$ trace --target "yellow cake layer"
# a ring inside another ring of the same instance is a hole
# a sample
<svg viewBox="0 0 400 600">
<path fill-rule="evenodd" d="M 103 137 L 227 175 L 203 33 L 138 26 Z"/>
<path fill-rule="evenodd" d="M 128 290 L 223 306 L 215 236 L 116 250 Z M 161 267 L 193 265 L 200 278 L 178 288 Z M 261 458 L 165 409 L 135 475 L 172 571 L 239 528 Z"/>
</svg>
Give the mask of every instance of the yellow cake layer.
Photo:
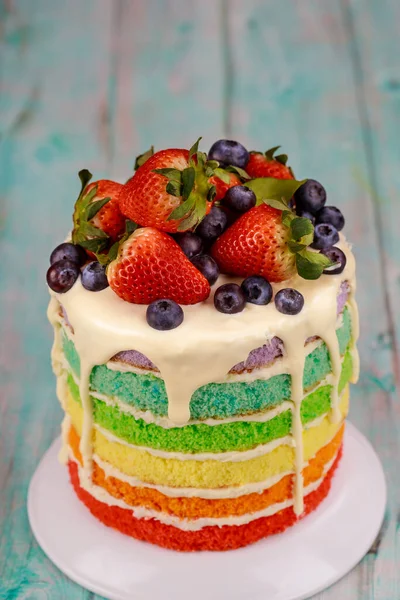
<svg viewBox="0 0 400 600">
<path fill-rule="evenodd" d="M 295 450 L 287 445 L 278 446 L 266 454 L 247 460 L 231 462 L 222 462 L 218 460 L 180 460 L 176 458 L 165 458 L 153 455 L 148 452 L 108 439 L 99 431 L 93 429 L 93 451 L 102 459 L 112 465 L 123 473 L 153 484 L 181 487 L 217 488 L 225 486 L 240 485 L 264 480 L 268 478 L 294 469 Z M 317 424 L 303 431 L 304 461 L 309 460 L 336 435 L 343 421 L 332 424 L 328 414 Z M 71 399 L 67 404 L 67 412 L 79 436 L 82 432 L 83 411 L 80 405 Z M 342 395 L 340 408 L 343 419 L 347 416 L 349 401 L 348 385 Z"/>
</svg>

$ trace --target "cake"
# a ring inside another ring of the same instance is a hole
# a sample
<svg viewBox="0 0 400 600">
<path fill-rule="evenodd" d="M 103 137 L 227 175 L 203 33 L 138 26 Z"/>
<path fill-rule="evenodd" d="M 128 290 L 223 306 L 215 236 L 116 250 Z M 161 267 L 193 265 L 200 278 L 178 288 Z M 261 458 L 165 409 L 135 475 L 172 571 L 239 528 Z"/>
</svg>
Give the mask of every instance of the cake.
<svg viewBox="0 0 400 600">
<path fill-rule="evenodd" d="M 154 153 L 152 149 L 137 159 L 135 172 L 125 184 L 103 180 L 91 184 L 89 171 L 80 171 L 82 188 L 75 206 L 72 234 L 52 252 L 47 278 L 51 297 L 48 313 L 55 335 L 51 361 L 57 378 L 57 394 L 64 412 L 61 459 L 66 464 L 75 495 L 100 522 L 134 538 L 179 551 L 236 549 L 285 530 L 316 509 L 328 494 L 343 451 L 343 437 L 349 404 L 349 382 L 356 382 L 358 374 L 358 318 L 355 297 L 355 259 L 342 231 L 345 219 L 338 208 L 326 205 L 326 191 L 317 180 L 296 180 L 284 154 L 248 152 L 240 143 L 219 139 L 205 156 L 196 145 L 189 150 L 169 149 Z"/>
</svg>

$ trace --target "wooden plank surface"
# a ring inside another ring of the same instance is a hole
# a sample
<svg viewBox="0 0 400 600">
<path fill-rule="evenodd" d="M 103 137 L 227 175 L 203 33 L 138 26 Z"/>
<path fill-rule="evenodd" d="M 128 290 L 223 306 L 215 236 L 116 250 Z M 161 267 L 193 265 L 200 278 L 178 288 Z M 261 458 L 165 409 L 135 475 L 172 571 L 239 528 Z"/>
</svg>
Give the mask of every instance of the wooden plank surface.
<svg viewBox="0 0 400 600">
<path fill-rule="evenodd" d="M 297 174 L 323 180 L 331 202 L 340 205 L 347 215 L 347 234 L 353 242 L 358 260 L 358 293 L 362 322 L 361 352 L 362 370 L 360 383 L 353 391 L 351 419 L 374 444 L 384 465 L 389 485 L 389 504 L 381 536 L 361 564 L 335 586 L 315 597 L 321 600 L 396 600 L 400 598 L 399 475 L 400 404 L 398 400 L 400 328 L 400 247 L 397 234 L 400 212 L 398 203 L 400 144 L 399 4 L 393 0 L 316 0 L 269 2 L 262 0 L 203 0 L 202 4 L 180 0 L 68 0 L 3 0 L 0 11 L 0 84 L 1 88 L 0 155 L 0 369 L 0 598 L 52 598 L 85 599 L 94 596 L 68 580 L 47 560 L 30 535 L 25 508 L 27 485 L 39 458 L 57 434 L 60 418 L 49 361 L 51 334 L 45 315 L 47 299 L 44 280 L 49 251 L 66 232 L 77 187 L 75 172 L 86 165 L 99 176 L 128 177 L 136 154 L 150 146 L 187 145 L 203 134 L 205 147 L 223 134 L 236 137 L 251 147 L 265 148 L 282 143 Z"/>
</svg>

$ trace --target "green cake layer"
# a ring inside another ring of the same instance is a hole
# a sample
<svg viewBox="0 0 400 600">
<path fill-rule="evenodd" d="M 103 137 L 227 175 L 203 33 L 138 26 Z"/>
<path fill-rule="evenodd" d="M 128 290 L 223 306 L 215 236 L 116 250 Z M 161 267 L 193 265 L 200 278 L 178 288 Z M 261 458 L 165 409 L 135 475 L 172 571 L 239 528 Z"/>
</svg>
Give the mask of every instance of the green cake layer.
<svg viewBox="0 0 400 600">
<path fill-rule="evenodd" d="M 252 382 L 211 383 L 201 387 L 193 394 L 190 405 L 191 418 L 197 420 L 209 418 L 221 418 L 258 412 L 277 405 L 285 400 L 290 399 L 291 381 L 290 375 L 280 374 L 265 380 L 256 380 Z M 114 397 L 140 410 L 148 410 L 159 416 L 168 416 L 168 402 L 163 380 L 159 377 L 149 374 L 138 374 L 131 372 L 120 372 L 108 369 L 106 365 L 98 365 L 93 368 L 90 378 L 91 390 Z M 330 358 L 327 346 L 323 342 L 306 357 L 303 381 L 304 390 L 309 390 L 322 381 L 331 370 Z M 341 354 L 344 354 L 351 338 L 351 320 L 347 307 L 343 314 L 343 323 L 337 331 Z M 64 332 L 63 337 L 63 351 L 68 362 L 75 374 L 79 377 L 80 361 L 73 343 Z"/>
<path fill-rule="evenodd" d="M 188 453 L 238 451 L 246 450 L 290 434 L 292 425 L 292 410 L 287 410 L 266 422 L 240 421 L 217 425 L 195 424 L 190 424 L 184 427 L 165 429 L 153 423 L 147 423 L 142 419 L 136 419 L 131 415 L 122 411 L 116 406 L 111 406 L 96 398 L 92 397 L 94 421 L 118 437 L 132 444 L 167 451 L 172 451 Z M 302 421 L 304 425 L 329 411 L 330 407 L 331 386 L 327 385 L 318 388 L 303 399 L 301 410 Z M 339 392 L 340 393 L 350 378 L 352 369 L 351 353 L 347 352 L 343 361 Z M 71 374 L 68 374 L 68 385 L 73 399 L 80 403 L 79 389 Z"/>
</svg>

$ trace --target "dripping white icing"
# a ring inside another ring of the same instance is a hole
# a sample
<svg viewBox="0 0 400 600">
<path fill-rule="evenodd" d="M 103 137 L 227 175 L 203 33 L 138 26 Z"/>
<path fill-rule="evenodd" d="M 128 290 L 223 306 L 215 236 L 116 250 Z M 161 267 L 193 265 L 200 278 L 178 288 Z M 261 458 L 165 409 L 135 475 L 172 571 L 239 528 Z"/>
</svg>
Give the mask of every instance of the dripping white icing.
<svg viewBox="0 0 400 600">
<path fill-rule="evenodd" d="M 336 382 L 338 377 L 340 358 L 336 335 L 336 300 L 342 281 L 348 280 L 353 291 L 355 283 L 355 260 L 343 236 L 339 245 L 346 254 L 348 263 L 341 275 L 323 275 L 318 281 L 308 281 L 296 276 L 290 280 L 273 286 L 275 292 L 284 287 L 293 287 L 303 294 L 305 301 L 303 310 L 296 316 L 283 315 L 276 310 L 273 302 L 267 306 L 247 305 L 244 311 L 236 315 L 224 315 L 214 309 L 212 296 L 203 304 L 184 307 L 185 319 L 181 326 L 171 331 L 161 332 L 148 327 L 145 316 L 146 306 L 129 304 L 117 297 L 110 288 L 95 293 L 85 290 L 79 281 L 65 294 L 51 293 L 53 297 L 49 310 L 49 319 L 57 329 L 58 300 L 64 308 L 74 331 L 74 343 L 81 360 L 80 393 L 84 414 L 84 420 L 80 449 L 82 454 L 84 479 L 90 480 L 92 468 L 92 432 L 93 428 L 92 409 L 89 391 L 89 379 L 92 368 L 96 365 L 107 363 L 118 352 L 134 349 L 148 357 L 158 368 L 164 381 L 168 399 L 168 418 L 178 425 L 187 423 L 190 417 L 189 402 L 194 391 L 202 386 L 222 379 L 234 365 L 246 359 L 250 351 L 261 346 L 276 335 L 284 342 L 287 371 L 292 377 L 292 401 L 294 405 L 292 434 L 296 450 L 294 505 L 296 514 L 301 514 L 303 507 L 303 485 L 301 468 L 303 461 L 302 428 L 300 409 L 303 392 L 302 377 L 307 348 L 304 341 L 317 334 L 327 343 Z M 350 305 L 356 338 L 358 326 L 356 306 L 352 292 Z M 332 399 L 333 419 L 337 414 L 337 397 Z M 353 359 L 357 368 L 357 357 L 353 338 Z M 52 355 L 59 353 L 59 339 Z M 53 357 L 58 373 L 57 357 Z"/>
</svg>

